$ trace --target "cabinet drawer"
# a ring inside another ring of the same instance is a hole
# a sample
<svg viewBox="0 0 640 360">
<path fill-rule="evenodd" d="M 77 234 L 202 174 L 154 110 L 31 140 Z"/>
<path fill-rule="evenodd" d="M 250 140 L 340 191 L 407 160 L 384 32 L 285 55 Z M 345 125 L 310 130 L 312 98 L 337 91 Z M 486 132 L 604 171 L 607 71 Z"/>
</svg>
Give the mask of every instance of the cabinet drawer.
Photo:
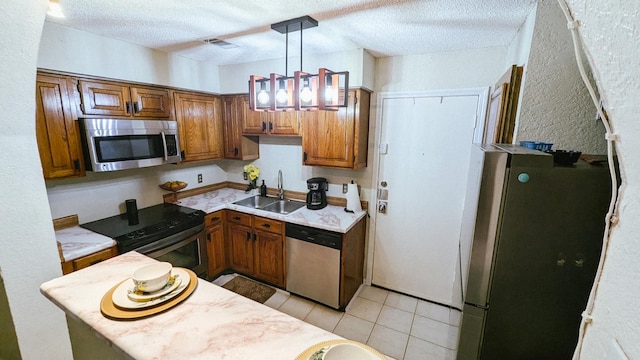
<svg viewBox="0 0 640 360">
<path fill-rule="evenodd" d="M 205 215 L 204 223 L 205 227 L 208 227 L 222 223 L 224 220 L 224 215 L 223 211 L 218 211 L 213 213 Z"/>
<path fill-rule="evenodd" d="M 251 219 L 252 215 L 234 211 L 230 210 L 227 214 L 227 220 L 230 224 L 231 223 L 239 224 L 251 227 Z"/>
<path fill-rule="evenodd" d="M 255 222 L 254 227 L 256 230 L 260 230 L 278 234 L 282 234 L 284 229 L 283 223 L 280 221 L 270 219 L 257 216 L 255 216 L 254 219 Z"/>
<path fill-rule="evenodd" d="M 74 270 L 79 270 L 97 263 L 108 259 L 116 255 L 117 255 L 117 250 L 114 247 L 106 249 L 88 255 L 75 260 L 73 260 L 73 264 Z"/>
</svg>

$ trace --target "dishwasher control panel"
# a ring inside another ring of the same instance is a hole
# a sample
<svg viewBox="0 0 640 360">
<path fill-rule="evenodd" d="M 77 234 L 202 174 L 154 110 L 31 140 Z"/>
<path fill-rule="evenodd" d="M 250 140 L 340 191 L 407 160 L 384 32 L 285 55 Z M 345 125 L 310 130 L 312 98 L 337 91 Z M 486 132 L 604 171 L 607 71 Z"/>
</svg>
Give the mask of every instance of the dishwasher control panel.
<svg viewBox="0 0 640 360">
<path fill-rule="evenodd" d="M 286 223 L 286 236 L 292 238 L 340 250 L 342 247 L 342 234 L 336 232 L 289 223 Z"/>
</svg>

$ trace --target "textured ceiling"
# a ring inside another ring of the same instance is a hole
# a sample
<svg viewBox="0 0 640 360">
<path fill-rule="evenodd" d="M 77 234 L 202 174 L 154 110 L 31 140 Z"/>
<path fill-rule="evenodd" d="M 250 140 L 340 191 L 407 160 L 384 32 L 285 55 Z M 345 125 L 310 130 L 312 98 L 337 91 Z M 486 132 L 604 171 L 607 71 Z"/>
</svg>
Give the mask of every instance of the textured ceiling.
<svg viewBox="0 0 640 360">
<path fill-rule="evenodd" d="M 319 21 L 319 26 L 303 31 L 303 55 L 364 48 L 377 57 L 430 53 L 461 49 L 509 45 L 537 0 L 268 0 L 59 0 L 67 18 L 59 19 L 47 16 L 47 21 L 96 34 L 204 61 L 212 61 L 220 65 L 250 62 L 284 57 L 286 36 L 270 29 L 270 24 L 307 15 Z M 300 53 L 300 31 L 289 34 L 289 56 Z M 238 46 L 228 49 L 205 43 L 205 39 L 217 38 Z"/>
</svg>

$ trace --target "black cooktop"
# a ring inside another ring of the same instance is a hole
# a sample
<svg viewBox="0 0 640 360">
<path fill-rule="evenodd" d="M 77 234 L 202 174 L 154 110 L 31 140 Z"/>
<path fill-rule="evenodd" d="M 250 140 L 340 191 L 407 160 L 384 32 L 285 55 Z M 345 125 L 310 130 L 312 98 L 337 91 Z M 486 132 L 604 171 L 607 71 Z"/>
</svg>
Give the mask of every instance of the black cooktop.
<svg viewBox="0 0 640 360">
<path fill-rule="evenodd" d="M 117 243 L 118 250 L 121 254 L 160 239 L 203 224 L 204 220 L 205 212 L 174 204 L 169 203 L 165 203 L 145 208 L 138 209 L 138 216 L 139 222 L 135 225 L 130 225 L 126 213 L 79 225 L 82 227 L 109 237 L 114 239 Z"/>
</svg>

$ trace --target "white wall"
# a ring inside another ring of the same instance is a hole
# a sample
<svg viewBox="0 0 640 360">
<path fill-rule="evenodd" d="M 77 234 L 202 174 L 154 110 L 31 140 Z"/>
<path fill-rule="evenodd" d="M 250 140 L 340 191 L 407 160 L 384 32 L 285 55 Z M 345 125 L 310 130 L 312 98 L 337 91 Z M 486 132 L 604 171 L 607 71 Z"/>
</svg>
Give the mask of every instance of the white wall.
<svg viewBox="0 0 640 360">
<path fill-rule="evenodd" d="M 492 48 L 473 49 L 427 54 L 408 56 L 387 57 L 378 59 L 375 72 L 375 85 L 374 90 L 380 92 L 429 90 L 470 88 L 490 86 L 505 72 L 508 66 L 505 61 L 507 54 L 507 47 L 490 47 Z"/>
<path fill-rule="evenodd" d="M 640 228 L 640 164 L 637 159 L 640 155 L 640 122 L 638 118 L 640 111 L 640 69 L 637 62 L 640 57 L 640 39 L 638 31 L 640 3 L 621 0 L 598 1 L 570 0 L 571 12 L 581 25 L 579 30 L 586 47 L 586 52 L 594 69 L 594 76 L 616 133 L 620 135 L 617 151 L 625 185 L 620 195 L 619 214 L 619 224 L 613 228 L 602 281 L 597 293 L 592 325 L 588 328 L 582 354 L 583 359 L 601 360 L 615 339 L 630 359 L 640 359 L 640 336 L 638 330 L 640 323 L 640 287 L 637 282 L 640 277 L 640 244 L 639 240 Z"/>
<path fill-rule="evenodd" d="M 53 23 L 45 22 L 38 57 L 38 67 L 42 68 L 110 78 L 169 86 L 211 92 L 219 92 L 218 67 L 209 63 L 197 61 L 117 40 L 78 30 Z"/>
<path fill-rule="evenodd" d="M 19 1 L 4 1 L 0 3 L 0 11 L 3 15 L 0 43 L 0 77 L 2 84 L 0 88 L 0 124 L 3 130 L 0 134 L 0 142 L 4 149 L 0 162 L 0 186 L 3 190 L 2 203 L 0 207 L 0 226 L 2 230 L 0 237 L 0 275 L 3 279 L 22 357 L 26 359 L 68 359 L 72 358 L 66 323 L 62 312 L 39 292 L 40 283 L 62 275 L 42 174 L 36 142 L 34 122 L 35 104 L 34 98 L 37 52 L 47 5 L 46 0 L 23 0 Z"/>
<path fill-rule="evenodd" d="M 571 37 L 566 26 L 566 21 L 556 1 L 540 1 L 537 8 L 535 25 L 529 58 L 525 71 L 526 75 L 521 103 L 519 120 L 517 126 L 516 140 L 542 141 L 554 143 L 554 149 L 576 150 L 591 154 L 601 154 L 605 152 L 604 128 L 595 118 L 595 109 L 590 100 L 585 86 L 580 78 L 574 58 Z"/>
</svg>

